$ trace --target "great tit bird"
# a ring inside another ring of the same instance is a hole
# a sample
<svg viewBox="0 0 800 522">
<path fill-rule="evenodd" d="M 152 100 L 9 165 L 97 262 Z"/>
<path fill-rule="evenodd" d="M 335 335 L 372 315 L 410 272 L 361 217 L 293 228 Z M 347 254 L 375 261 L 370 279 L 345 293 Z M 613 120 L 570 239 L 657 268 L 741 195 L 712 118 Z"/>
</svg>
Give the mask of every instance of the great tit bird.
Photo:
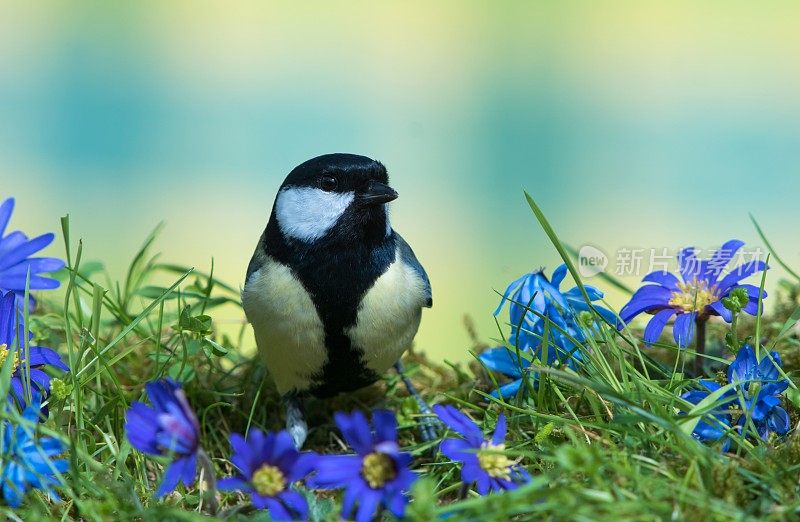
<svg viewBox="0 0 800 522">
<path fill-rule="evenodd" d="M 382 163 L 363 156 L 339 153 L 324 155 L 308 160 L 292 170 L 279 189 L 268 223 L 248 266 L 242 298 L 245 313 L 254 330 L 259 352 L 287 406 L 286 428 L 300 448 L 308 433 L 299 402 L 304 396 L 328 397 L 362 388 L 374 382 L 393 365 L 402 374 L 399 358 L 411 345 L 420 325 L 422 309 L 432 307 L 432 292 L 428 276 L 409 245 L 391 226 L 387 204 L 399 196 L 389 185 L 387 171 Z M 409 390 L 421 403 L 423 413 L 430 412 L 412 386 Z M 435 437 L 431 426 L 423 427 L 423 438 Z M 412 383 L 403 376 L 407 387 Z"/>
</svg>

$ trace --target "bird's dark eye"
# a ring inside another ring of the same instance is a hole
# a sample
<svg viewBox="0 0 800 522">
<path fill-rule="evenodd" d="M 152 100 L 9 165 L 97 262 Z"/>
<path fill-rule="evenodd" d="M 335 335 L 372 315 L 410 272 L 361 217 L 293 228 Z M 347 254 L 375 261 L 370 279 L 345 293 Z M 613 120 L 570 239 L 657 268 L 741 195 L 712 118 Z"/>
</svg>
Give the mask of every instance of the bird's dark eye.
<svg viewBox="0 0 800 522">
<path fill-rule="evenodd" d="M 320 179 L 319 184 L 320 188 L 324 191 L 329 192 L 335 191 L 338 186 L 338 183 L 335 177 L 325 176 Z"/>
</svg>

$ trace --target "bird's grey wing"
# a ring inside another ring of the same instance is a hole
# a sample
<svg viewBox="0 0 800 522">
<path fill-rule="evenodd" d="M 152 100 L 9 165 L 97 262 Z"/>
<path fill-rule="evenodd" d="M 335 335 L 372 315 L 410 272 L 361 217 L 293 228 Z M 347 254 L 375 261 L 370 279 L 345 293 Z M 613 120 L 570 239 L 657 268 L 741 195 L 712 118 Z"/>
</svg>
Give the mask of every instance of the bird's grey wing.
<svg viewBox="0 0 800 522">
<path fill-rule="evenodd" d="M 400 257 L 403 262 L 415 270 L 425 283 L 427 298 L 427 307 L 431 308 L 433 304 L 432 295 L 432 290 L 429 278 L 425 270 L 416 257 L 413 251 L 406 241 L 395 231 L 396 240 Z"/>
<path fill-rule="evenodd" d="M 266 240 L 265 235 L 263 233 L 257 245 L 253 255 L 248 265 L 245 279 L 245 283 L 250 279 L 251 275 L 262 267 L 268 258 L 265 253 L 264 244 Z"/>
</svg>

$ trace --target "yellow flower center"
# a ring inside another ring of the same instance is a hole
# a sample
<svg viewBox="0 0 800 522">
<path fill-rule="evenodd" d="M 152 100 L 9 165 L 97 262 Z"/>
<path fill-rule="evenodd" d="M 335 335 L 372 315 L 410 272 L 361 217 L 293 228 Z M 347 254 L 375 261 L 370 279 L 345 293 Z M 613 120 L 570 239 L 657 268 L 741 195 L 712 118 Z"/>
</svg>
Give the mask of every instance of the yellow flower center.
<svg viewBox="0 0 800 522">
<path fill-rule="evenodd" d="M 251 482 L 258 493 L 265 496 L 274 496 L 286 489 L 286 480 L 282 471 L 277 467 L 268 464 L 264 464 L 257 470 L 253 474 Z"/>
<path fill-rule="evenodd" d="M 6 344 L 0 344 L 0 368 L 2 368 L 5 363 L 9 353 L 9 351 Z M 13 354 L 12 370 L 11 371 L 12 375 L 16 370 L 20 363 L 18 355 L 15 350 Z"/>
<path fill-rule="evenodd" d="M 501 478 L 505 480 L 511 480 L 510 473 L 511 467 L 517 463 L 510 459 L 502 452 L 505 451 L 505 444 L 494 445 L 486 441 L 477 453 L 477 457 L 481 468 L 489 475 L 496 478 Z"/>
<path fill-rule="evenodd" d="M 382 453 L 375 452 L 368 455 L 363 459 L 362 472 L 365 479 L 371 488 L 375 489 L 379 488 L 396 477 L 397 473 L 394 461 L 388 456 Z"/>
<path fill-rule="evenodd" d="M 704 310 L 705 307 L 717 300 L 717 285 L 709 286 L 707 281 L 703 280 L 698 280 L 694 278 L 691 283 L 678 283 L 680 291 L 672 292 L 669 305 L 683 309 L 686 312 L 695 312 Z"/>
</svg>

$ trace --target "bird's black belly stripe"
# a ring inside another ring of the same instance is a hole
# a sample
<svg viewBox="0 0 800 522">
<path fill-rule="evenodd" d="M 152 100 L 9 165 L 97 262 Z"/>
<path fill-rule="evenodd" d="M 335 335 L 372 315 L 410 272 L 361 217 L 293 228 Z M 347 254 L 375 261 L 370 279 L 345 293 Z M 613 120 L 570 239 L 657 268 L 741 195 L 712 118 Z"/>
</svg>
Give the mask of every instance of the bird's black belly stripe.
<svg viewBox="0 0 800 522">
<path fill-rule="evenodd" d="M 337 238 L 334 231 L 330 236 L 311 244 L 284 238 L 272 219 L 266 230 L 267 239 L 264 243 L 266 253 L 290 267 L 309 293 L 323 322 L 328 360 L 319 373 L 312 378 L 316 382 L 308 392 L 319 397 L 326 397 L 362 388 L 378 380 L 380 376 L 366 366 L 362 351 L 353 346 L 345 331 L 356 324 L 359 305 L 364 295 L 395 260 L 396 243 L 393 233 L 386 238 L 384 222 L 371 233 L 355 241 L 351 238 Z"/>
<path fill-rule="evenodd" d="M 315 385 L 310 389 L 310 393 L 317 397 L 323 398 L 333 396 L 339 393 L 357 390 L 373 383 L 379 379 L 379 375 L 365 365 L 361 352 L 353 347 L 348 337 L 343 334 L 326 334 L 325 340 L 329 355 L 329 360 L 323 368 L 321 375 L 317 376 Z"/>
</svg>

